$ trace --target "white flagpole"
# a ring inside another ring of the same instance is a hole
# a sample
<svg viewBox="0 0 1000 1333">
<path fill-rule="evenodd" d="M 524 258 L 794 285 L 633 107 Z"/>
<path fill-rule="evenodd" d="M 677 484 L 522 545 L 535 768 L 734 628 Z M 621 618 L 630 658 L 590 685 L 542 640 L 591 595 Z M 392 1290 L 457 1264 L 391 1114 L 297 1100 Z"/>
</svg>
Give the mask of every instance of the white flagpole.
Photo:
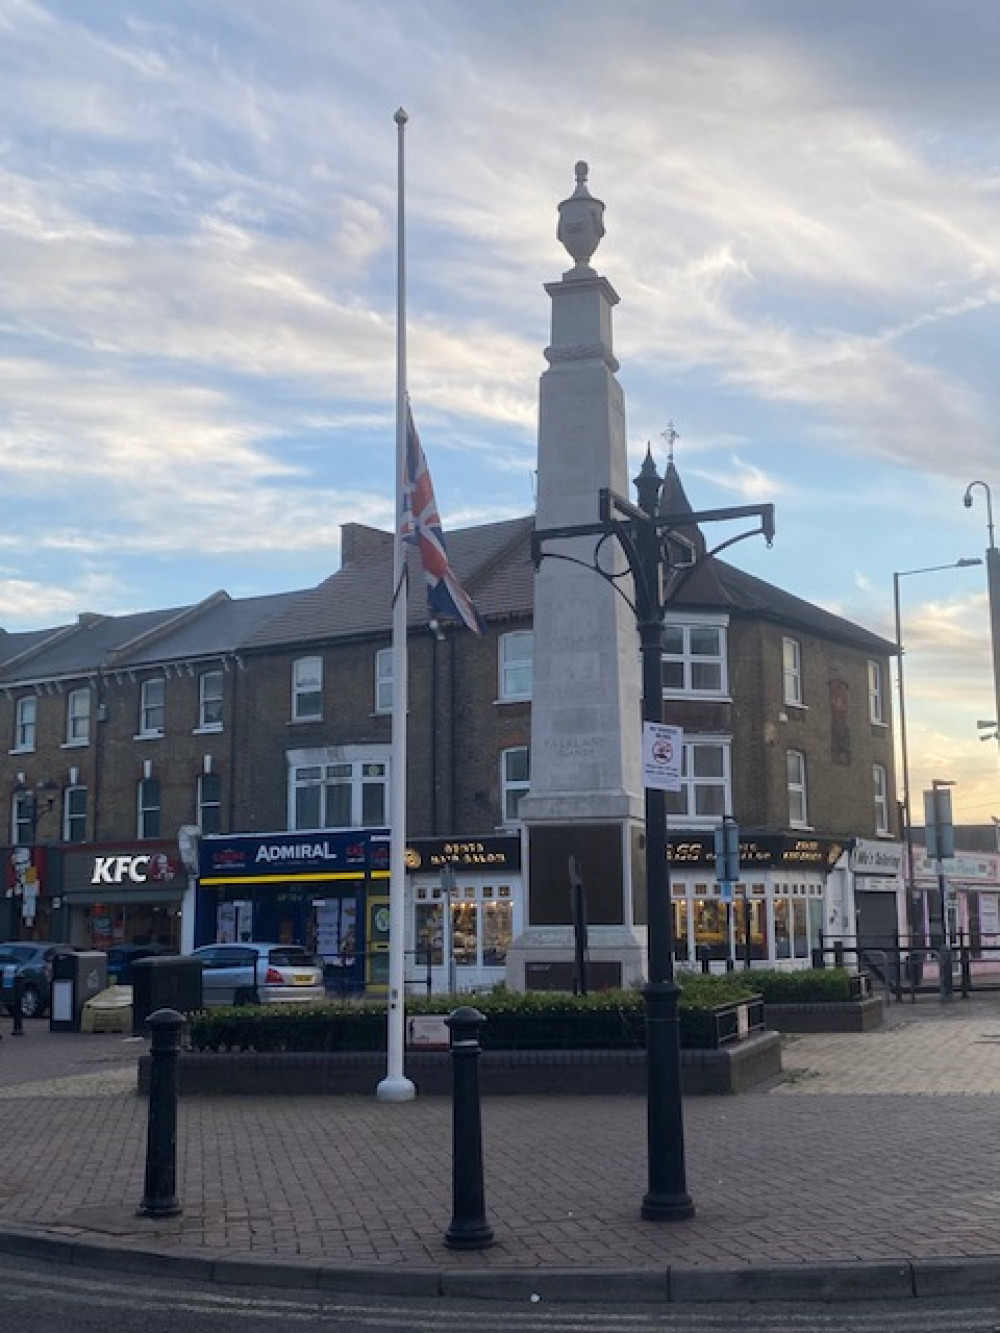
<svg viewBox="0 0 1000 1333">
<path fill-rule="evenodd" d="M 415 1098 L 415 1085 L 405 1076 L 403 1067 L 405 1006 L 404 1001 L 406 768 L 407 685 L 407 604 L 406 567 L 401 528 L 403 515 L 406 438 L 406 349 L 404 183 L 404 129 L 408 114 L 401 107 L 395 114 L 398 149 L 397 226 L 396 456 L 396 469 L 392 640 L 393 656 L 393 693 L 390 780 L 390 911 L 387 1028 L 387 1076 L 377 1085 L 377 1098 L 388 1101 L 406 1101 Z"/>
</svg>

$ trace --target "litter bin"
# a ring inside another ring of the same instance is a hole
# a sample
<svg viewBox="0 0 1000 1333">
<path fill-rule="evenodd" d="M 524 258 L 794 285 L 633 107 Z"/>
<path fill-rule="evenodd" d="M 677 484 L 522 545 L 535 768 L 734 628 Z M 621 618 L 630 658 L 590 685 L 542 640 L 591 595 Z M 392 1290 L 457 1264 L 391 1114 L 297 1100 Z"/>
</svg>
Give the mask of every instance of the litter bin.
<svg viewBox="0 0 1000 1333">
<path fill-rule="evenodd" d="M 79 1031 L 84 1003 L 107 987 L 107 955 L 102 952 L 60 952 L 52 960 L 52 979 L 50 1009 L 50 1032 Z"/>
<path fill-rule="evenodd" d="M 132 965 L 131 970 L 133 997 L 132 1031 L 135 1036 L 144 1034 L 148 1017 L 158 1009 L 167 1008 L 186 1014 L 202 1008 L 202 960 L 190 957 L 170 955 L 138 959 Z"/>
</svg>

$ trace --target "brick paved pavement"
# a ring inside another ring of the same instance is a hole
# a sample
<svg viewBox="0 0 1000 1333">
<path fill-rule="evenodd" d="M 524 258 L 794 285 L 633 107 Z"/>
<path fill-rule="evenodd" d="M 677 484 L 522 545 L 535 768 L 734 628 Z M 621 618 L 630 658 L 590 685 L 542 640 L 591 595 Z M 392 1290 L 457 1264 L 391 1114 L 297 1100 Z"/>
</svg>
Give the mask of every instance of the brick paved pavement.
<svg viewBox="0 0 1000 1333">
<path fill-rule="evenodd" d="M 687 1098 L 684 1105 L 688 1185 L 697 1209 L 693 1221 L 671 1224 L 642 1222 L 638 1213 L 646 1184 L 645 1100 L 636 1098 L 521 1097 L 486 1099 L 483 1106 L 487 1209 L 497 1242 L 484 1252 L 456 1253 L 442 1243 L 451 1216 L 450 1103 L 437 1097 L 390 1105 L 371 1098 L 186 1098 L 179 1107 L 178 1191 L 185 1210 L 179 1219 L 156 1222 L 133 1215 L 143 1193 L 147 1104 L 135 1095 L 135 1059 L 146 1044 L 113 1036 L 52 1035 L 42 1023 L 26 1023 L 26 1037 L 0 1042 L 0 1229 L 183 1255 L 237 1255 L 273 1261 L 318 1261 L 326 1265 L 486 1273 L 564 1269 L 651 1274 L 665 1269 L 712 1270 L 995 1257 L 1000 1274 L 1000 1181 L 993 1169 L 1000 1108 L 1000 1000 L 977 997 L 943 1006 L 936 999 L 892 1007 L 886 1027 L 872 1033 L 787 1037 L 781 1081 L 735 1098 Z"/>
</svg>

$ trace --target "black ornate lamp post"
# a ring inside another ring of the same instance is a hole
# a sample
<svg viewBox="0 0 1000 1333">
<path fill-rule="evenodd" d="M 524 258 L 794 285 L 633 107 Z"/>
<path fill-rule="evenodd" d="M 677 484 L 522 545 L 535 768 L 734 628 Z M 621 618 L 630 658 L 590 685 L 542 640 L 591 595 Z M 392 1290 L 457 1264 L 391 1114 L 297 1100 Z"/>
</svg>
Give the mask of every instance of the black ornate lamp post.
<svg viewBox="0 0 1000 1333">
<path fill-rule="evenodd" d="M 606 488 L 599 492 L 599 522 L 535 531 L 531 549 L 536 568 L 546 554 L 585 563 L 555 551 L 544 552 L 545 542 L 589 536 L 597 538 L 591 568 L 627 599 L 635 615 L 641 648 L 644 723 L 663 722 L 662 647 L 663 620 L 668 598 L 664 586 L 664 567 L 671 567 L 669 532 L 710 522 L 756 517 L 761 526 L 724 541 L 712 554 L 750 535 L 763 534 L 770 545 L 774 534 L 773 505 L 759 505 L 672 514 L 658 512 L 662 481 L 649 450 L 636 482 L 638 508 Z M 642 1216 L 649 1220 L 684 1220 L 694 1215 L 694 1205 L 686 1187 L 681 1089 L 678 1003 L 680 991 L 674 976 L 674 941 L 667 836 L 665 791 L 645 788 L 648 924 L 648 979 L 643 991 L 646 1007 L 648 1187 L 642 1203 Z M 625 556 L 628 570 L 611 572 L 601 564 L 602 546 L 615 538 Z M 631 597 L 622 585 L 630 574 L 633 588 Z"/>
</svg>

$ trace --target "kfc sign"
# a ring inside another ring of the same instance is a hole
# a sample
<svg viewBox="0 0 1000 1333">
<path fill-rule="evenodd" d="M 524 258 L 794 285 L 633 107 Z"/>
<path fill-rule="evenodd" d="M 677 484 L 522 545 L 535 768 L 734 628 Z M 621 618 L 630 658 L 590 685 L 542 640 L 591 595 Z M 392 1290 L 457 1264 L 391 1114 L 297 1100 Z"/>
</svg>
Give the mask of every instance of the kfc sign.
<svg viewBox="0 0 1000 1333">
<path fill-rule="evenodd" d="M 127 883 L 142 884 L 170 880 L 175 875 L 175 869 L 168 856 L 161 854 L 139 854 L 135 855 L 100 856 L 95 857 L 90 883 L 96 885 L 102 884 L 113 885 Z"/>
</svg>

